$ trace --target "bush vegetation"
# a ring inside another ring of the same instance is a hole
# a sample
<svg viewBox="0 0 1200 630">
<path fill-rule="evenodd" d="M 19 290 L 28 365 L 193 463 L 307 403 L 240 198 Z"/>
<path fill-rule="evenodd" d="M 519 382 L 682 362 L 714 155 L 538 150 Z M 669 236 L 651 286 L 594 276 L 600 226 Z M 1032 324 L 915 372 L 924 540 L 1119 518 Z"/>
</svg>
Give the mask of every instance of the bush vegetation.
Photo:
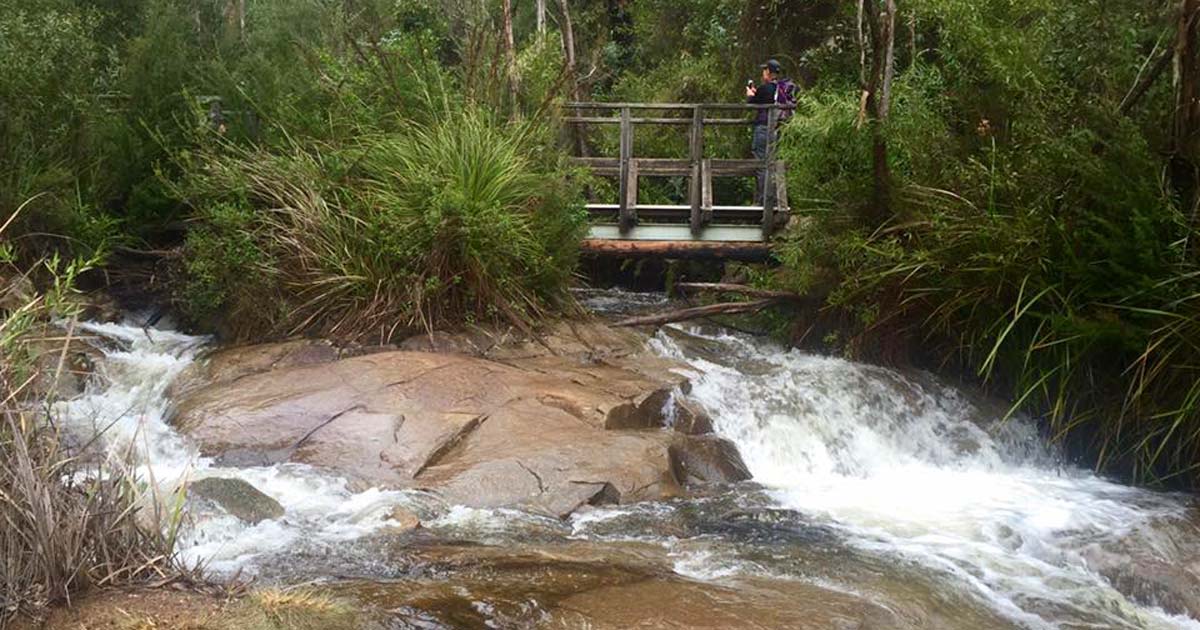
<svg viewBox="0 0 1200 630">
<path fill-rule="evenodd" d="M 1191 483 L 1200 461 L 1200 391 L 1196 387 L 1197 266 L 1195 194 L 1196 140 L 1179 134 L 1177 93 L 1192 80 L 1180 58 L 1144 91 L 1135 88 L 1177 44 L 1181 1 L 1054 4 L 1045 0 L 899 0 L 891 115 L 880 125 L 864 119 L 858 3 L 830 0 L 803 3 L 708 0 L 591 3 L 569 0 L 576 67 L 565 66 L 566 17 L 553 1 L 547 28 L 538 31 L 532 3 L 519 3 L 513 18 L 517 82 L 508 76 L 500 3 L 418 0 L 343 2 L 121 0 L 0 0 L 0 55 L 11 69 L 0 77 L 0 212 L 34 198 L 9 233 L 12 256 L 34 261 L 50 246 L 89 257 L 124 247 L 182 247 L 178 302 L 193 319 L 241 338 L 307 333 L 376 340 L 425 328 L 485 318 L 523 321 L 563 309 L 580 229 L 580 182 L 563 163 L 555 104 L 572 97 L 635 101 L 736 101 L 763 57 L 776 56 L 805 87 L 798 115 L 786 125 L 781 146 L 797 221 L 778 247 L 781 266 L 761 273 L 764 282 L 823 295 L 845 329 L 840 350 L 878 360 L 914 359 L 976 374 L 1047 420 L 1051 434 L 1080 446 L 1098 466 L 1147 479 Z M 639 129 L 639 150 L 681 156 L 686 144 L 678 129 Z M 715 128 L 706 140 L 714 156 L 748 155 L 748 132 Z M 876 130 L 885 142 L 890 204 L 880 209 L 872 162 Z M 645 182 L 644 200 L 677 200 L 687 188 L 679 180 Z M 749 181 L 722 183 L 717 201 L 739 202 L 749 195 Z M 616 138 L 594 130 L 587 140 L 598 150 L 611 150 Z"/>
<path fill-rule="evenodd" d="M 190 311 L 199 315 L 219 314 L 237 326 L 234 335 L 317 333 L 329 337 L 386 342 L 398 334 L 470 321 L 504 319 L 521 327 L 563 308 L 585 219 L 577 190 L 558 154 L 545 151 L 542 126 L 532 123 L 502 123 L 476 106 L 447 108 L 439 118 L 423 126 L 407 126 L 395 132 L 365 131 L 340 141 L 291 145 L 287 152 L 221 147 L 202 153 L 184 192 L 203 224 L 189 232 L 185 254 Z"/>
<path fill-rule="evenodd" d="M 827 291 L 830 307 L 853 314 L 857 322 L 843 349 L 858 356 L 886 360 L 909 357 L 971 371 L 1015 399 L 1016 406 L 1042 414 L 1053 437 L 1065 440 L 1103 469 L 1186 485 L 1200 477 L 1200 381 L 1196 372 L 1200 285 L 1194 200 L 1186 191 L 1188 178 L 1171 180 L 1169 158 L 1170 80 L 1152 86 L 1136 109 L 1121 107 L 1147 69 L 1143 62 L 1162 53 L 1161 43 L 1175 16 L 1172 4 L 1050 7 L 1034 0 L 978 6 L 958 0 L 924 0 L 907 4 L 916 20 L 911 50 L 899 49 L 892 116 L 886 126 L 894 201 L 884 224 L 863 219 L 873 185 L 869 135 L 859 124 L 853 86 L 832 77 L 805 94 L 800 115 L 786 130 L 781 152 L 790 163 L 790 186 L 820 199 L 780 248 L 785 265 L 773 282 L 795 289 Z"/>
</svg>

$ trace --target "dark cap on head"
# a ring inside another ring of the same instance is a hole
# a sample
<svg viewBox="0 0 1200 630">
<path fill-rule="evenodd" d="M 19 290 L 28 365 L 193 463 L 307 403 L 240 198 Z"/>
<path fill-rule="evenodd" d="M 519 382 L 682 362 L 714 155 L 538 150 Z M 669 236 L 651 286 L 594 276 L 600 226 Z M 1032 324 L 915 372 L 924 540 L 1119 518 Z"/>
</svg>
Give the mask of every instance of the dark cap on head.
<svg viewBox="0 0 1200 630">
<path fill-rule="evenodd" d="M 782 66 L 776 59 L 770 59 L 759 67 L 763 69 L 766 69 L 775 74 L 778 74 L 782 72 Z"/>
</svg>

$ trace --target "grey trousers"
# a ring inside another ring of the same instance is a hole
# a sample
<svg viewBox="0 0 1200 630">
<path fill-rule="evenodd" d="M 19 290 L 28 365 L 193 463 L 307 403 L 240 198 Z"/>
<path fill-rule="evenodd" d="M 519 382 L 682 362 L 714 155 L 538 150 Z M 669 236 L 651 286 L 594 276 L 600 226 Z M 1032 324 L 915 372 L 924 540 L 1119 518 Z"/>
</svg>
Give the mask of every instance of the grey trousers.
<svg viewBox="0 0 1200 630">
<path fill-rule="evenodd" d="M 767 124 L 756 124 L 753 128 L 752 151 L 754 158 L 761 160 L 766 160 L 769 134 Z M 756 175 L 757 183 L 756 187 L 755 202 L 761 202 L 764 206 L 774 203 L 774 186 L 768 186 L 768 167 L 760 170 Z M 776 130 L 773 140 L 778 141 L 778 134 Z"/>
</svg>

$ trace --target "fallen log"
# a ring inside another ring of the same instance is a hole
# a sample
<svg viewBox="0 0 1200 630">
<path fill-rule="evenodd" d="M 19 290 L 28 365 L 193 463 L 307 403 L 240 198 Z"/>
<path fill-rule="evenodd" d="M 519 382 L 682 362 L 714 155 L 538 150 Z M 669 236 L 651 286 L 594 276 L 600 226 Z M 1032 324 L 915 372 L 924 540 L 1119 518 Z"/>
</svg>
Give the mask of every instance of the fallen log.
<svg viewBox="0 0 1200 630">
<path fill-rule="evenodd" d="M 780 302 L 780 298 L 767 298 L 746 302 L 722 303 L 681 309 L 653 315 L 634 317 L 616 322 L 614 325 L 620 327 L 659 325 L 719 315 L 756 313 L 773 304 Z"/>
<path fill-rule="evenodd" d="M 794 300 L 803 300 L 807 297 L 795 292 L 761 289 L 740 284 L 724 283 L 675 283 L 674 288 L 681 291 L 733 293 L 749 297 Z"/>
</svg>

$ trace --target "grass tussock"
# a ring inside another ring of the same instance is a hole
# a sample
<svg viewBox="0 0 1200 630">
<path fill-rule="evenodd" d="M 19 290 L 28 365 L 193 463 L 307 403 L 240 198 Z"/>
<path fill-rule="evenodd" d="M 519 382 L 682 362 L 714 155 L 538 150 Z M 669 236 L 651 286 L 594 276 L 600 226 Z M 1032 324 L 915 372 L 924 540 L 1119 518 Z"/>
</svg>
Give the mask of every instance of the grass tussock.
<svg viewBox="0 0 1200 630">
<path fill-rule="evenodd" d="M 446 109 L 434 124 L 387 133 L 366 131 L 340 143 L 291 143 L 284 150 L 215 148 L 204 155 L 185 192 L 200 218 L 187 241 L 185 307 L 200 322 L 218 315 L 234 338 L 309 333 L 335 338 L 387 342 L 399 334 L 477 320 L 506 320 L 521 326 L 556 312 L 568 303 L 566 290 L 585 222 L 578 192 L 559 156 L 550 150 L 538 124 L 501 122 L 479 108 Z"/>
</svg>

